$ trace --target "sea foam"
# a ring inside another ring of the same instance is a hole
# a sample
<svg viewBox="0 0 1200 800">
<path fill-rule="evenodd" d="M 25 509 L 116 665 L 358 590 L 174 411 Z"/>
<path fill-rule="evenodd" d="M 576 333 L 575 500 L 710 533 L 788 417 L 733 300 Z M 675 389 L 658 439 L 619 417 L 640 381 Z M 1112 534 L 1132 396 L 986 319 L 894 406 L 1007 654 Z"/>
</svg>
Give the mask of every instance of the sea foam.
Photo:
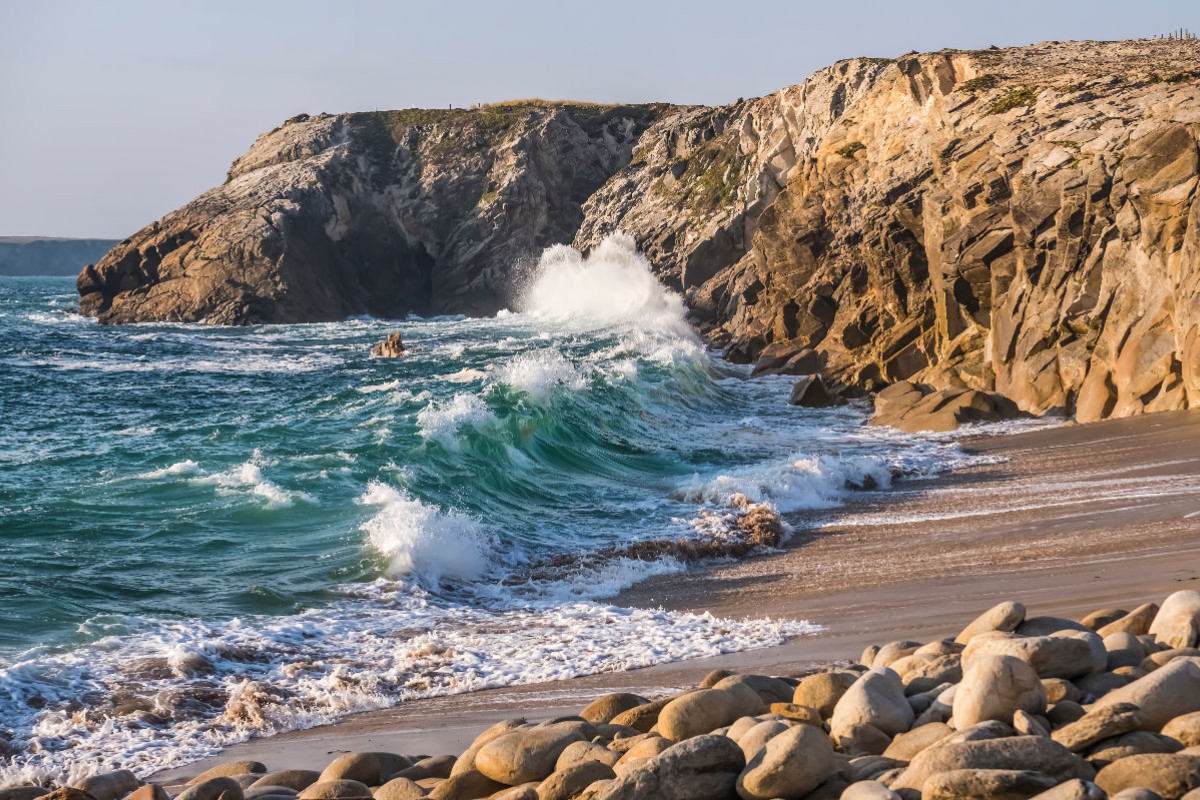
<svg viewBox="0 0 1200 800">
<path fill-rule="evenodd" d="M 806 622 L 762 620 L 731 621 L 704 614 L 674 614 L 659 610 L 622 608 L 583 601 L 534 604 L 508 610 L 433 603 L 418 587 L 382 581 L 344 588 L 348 599 L 295 616 L 245 619 L 205 625 L 143 621 L 144 631 L 98 642 L 94 648 L 0 668 L 0 716 L 14 729 L 21 752 L 0 766 L 0 785 L 49 780 L 68 784 L 96 772 L 128 767 L 142 778 L 159 770 L 217 753 L 221 747 L 256 736 L 326 723 L 348 713 L 387 707 L 410 699 L 555 680 L 772 645 L 818 629 Z M 15 699 L 33 690 L 48 704 L 41 712 Z M 68 703 L 81 693 L 89 694 L 92 711 L 77 714 Z M 105 708 L 118 697 L 131 710 L 122 714 Z M 149 721 L 153 716 L 170 718 L 169 726 Z"/>
<path fill-rule="evenodd" d="M 656 543 L 721 536 L 735 529 L 747 499 L 786 511 L 835 506 L 859 486 L 885 487 L 892 476 L 935 470 L 956 452 L 951 442 L 861 432 L 861 408 L 799 409 L 787 405 L 788 378 L 747 379 L 748 369 L 713 359 L 688 325 L 681 297 L 662 286 L 629 237 L 617 234 L 585 256 L 563 245 L 546 251 L 512 311 L 488 319 L 440 318 L 227 328 L 176 324 L 99 329 L 95 324 L 48 326 L 18 316 L 18 331 L 5 328 L 0 363 L 23 387 L 12 449 L 36 450 L 51 467 L 16 465 L 14 507 L 4 523 L 39 549 L 48 511 L 71 542 L 81 575 L 98 576 L 114 552 L 130 553 L 105 590 L 121 600 L 123 615 L 92 607 L 61 629 L 48 622 L 0 660 L 0 719 L 12 734 L 13 758 L 0 770 L 0 783 L 36 778 L 74 779 L 90 772 L 129 766 L 142 775 L 212 753 L 223 744 L 426 696 L 547 680 L 771 645 L 815 628 L 799 621 L 745 620 L 612 607 L 603 599 L 646 577 L 684 570 L 687 548 L 655 548 Z M 64 400 L 87 392 L 90 412 L 54 437 L 32 440 L 27 430 L 59 431 Z M 404 360 L 371 360 L 369 346 L 399 326 L 411 350 Z M 72 614 L 74 585 L 48 586 L 44 607 Z M 13 558 L 21 581 L 36 586 L 36 559 Z M 157 428 L 153 435 L 117 435 L 133 423 Z M 95 474 L 113 478 L 96 492 Z M 83 497 L 97 513 L 79 514 Z"/>
<path fill-rule="evenodd" d="M 489 566 L 489 556 L 495 547 L 494 539 L 485 532 L 482 525 L 466 516 L 451 512 L 441 512 L 409 496 L 404 491 L 374 480 L 360 500 L 362 504 L 378 508 L 374 516 L 362 525 L 372 547 L 390 560 L 390 569 L 393 575 L 409 575 L 419 579 L 427 586 L 436 587 L 442 580 L 469 581 L 478 579 L 486 574 Z"/>
<path fill-rule="evenodd" d="M 480 396 L 469 392 L 456 393 L 449 401 L 440 401 L 432 400 L 418 413 L 417 418 L 420 434 L 429 439 L 437 440 L 446 445 L 455 445 L 457 432 L 464 426 L 481 429 L 497 422 L 497 419 Z"/>
<path fill-rule="evenodd" d="M 549 399 L 552 390 L 557 386 L 580 391 L 588 384 L 576 367 L 572 364 L 556 349 L 540 349 L 514 356 L 497 371 L 496 379 L 514 388 L 526 392 L 535 400 L 543 403 Z"/>
<path fill-rule="evenodd" d="M 569 245 L 556 245 L 543 252 L 533 278 L 518 305 L 520 310 L 560 321 L 572 327 L 600 327 L 612 325 L 631 324 L 638 328 L 669 332 L 680 338 L 697 341 L 695 334 L 686 320 L 686 310 L 681 296 L 665 289 L 653 274 L 650 262 L 637 251 L 633 237 L 619 231 L 607 237 L 586 257 Z"/>
</svg>

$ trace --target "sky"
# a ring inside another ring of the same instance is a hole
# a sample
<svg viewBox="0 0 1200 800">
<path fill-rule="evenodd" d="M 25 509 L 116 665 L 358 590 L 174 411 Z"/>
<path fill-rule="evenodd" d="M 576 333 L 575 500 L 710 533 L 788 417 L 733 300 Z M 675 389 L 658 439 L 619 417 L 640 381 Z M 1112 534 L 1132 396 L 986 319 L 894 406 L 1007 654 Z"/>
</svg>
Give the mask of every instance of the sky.
<svg viewBox="0 0 1200 800">
<path fill-rule="evenodd" d="M 255 0 L 191 2 L 0 0 L 0 234 L 123 238 L 222 181 L 230 162 L 247 149 L 257 135 L 298 113 L 457 106 L 521 97 L 632 102 L 722 103 L 772 92 L 844 57 L 892 57 L 908 51 L 1019 45 L 1049 40 L 1136 38 L 1186 26 L 1200 30 L 1200 5 L 1193 0 L 1011 0 L 990 3 L 932 0 L 834 2 L 705 0 L 674 2 L 611 0 L 495 0 L 488 2 L 349 0 Z"/>
</svg>

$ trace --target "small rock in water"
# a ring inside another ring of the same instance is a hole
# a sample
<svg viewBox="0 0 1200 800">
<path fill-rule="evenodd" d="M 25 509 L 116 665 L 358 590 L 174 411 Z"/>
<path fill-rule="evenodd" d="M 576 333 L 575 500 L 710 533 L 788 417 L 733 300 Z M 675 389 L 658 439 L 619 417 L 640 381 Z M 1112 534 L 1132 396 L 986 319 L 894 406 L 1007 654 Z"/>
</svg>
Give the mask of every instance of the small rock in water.
<svg viewBox="0 0 1200 800">
<path fill-rule="evenodd" d="M 384 341 L 377 344 L 372 348 L 371 353 L 372 357 L 383 358 L 394 358 L 399 357 L 405 354 L 406 350 L 399 332 L 395 331 L 388 334 Z"/>
<path fill-rule="evenodd" d="M 825 384 L 820 375 L 813 374 L 800 378 L 794 385 L 788 400 L 789 404 L 810 407 L 824 407 L 844 405 L 848 402 L 842 397 L 830 391 Z"/>
</svg>

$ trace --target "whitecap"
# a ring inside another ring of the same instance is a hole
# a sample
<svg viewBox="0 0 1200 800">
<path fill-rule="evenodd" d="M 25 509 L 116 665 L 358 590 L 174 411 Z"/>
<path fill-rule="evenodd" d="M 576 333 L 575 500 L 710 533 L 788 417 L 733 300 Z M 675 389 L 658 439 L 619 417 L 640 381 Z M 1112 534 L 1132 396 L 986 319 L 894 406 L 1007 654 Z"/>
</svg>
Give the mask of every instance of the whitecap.
<svg viewBox="0 0 1200 800">
<path fill-rule="evenodd" d="M 686 320 L 686 309 L 681 296 L 666 289 L 654 276 L 649 261 L 639 252 L 632 237 L 620 231 L 607 237 L 586 257 L 569 245 L 555 245 L 542 254 L 533 278 L 518 304 L 521 310 L 552 319 L 571 327 L 584 329 L 618 325 L 668 332 L 674 336 L 698 342 L 698 338 Z"/>
<path fill-rule="evenodd" d="M 110 637 L 93 647 L 0 668 L 0 714 L 14 731 L 20 752 L 0 766 L 0 785 L 44 781 L 71 784 L 90 774 L 128 767 L 141 777 L 218 752 L 221 747 L 255 736 L 327 723 L 347 713 L 383 708 L 416 698 L 551 681 L 768 646 L 820 629 L 806 622 L 771 620 L 726 621 L 707 614 L 676 614 L 660 610 L 623 608 L 579 600 L 494 611 L 459 605 L 434 606 L 417 587 L 384 581 L 346 588 L 354 597 L 298 615 L 211 623 L 161 621 L 138 632 Z M 96 712 L 124 688 L 152 700 L 158 709 L 182 712 L 171 726 L 161 727 L 140 721 L 138 715 L 97 717 L 75 713 L 70 703 L 81 692 L 89 693 Z M 138 664 L 170 666 L 168 675 L 128 674 Z M 197 691 L 218 698 L 216 706 L 187 705 L 187 698 Z M 33 709 L 22 700 L 37 695 L 45 702 L 45 709 Z"/>
<path fill-rule="evenodd" d="M 278 509 L 290 507 L 298 500 L 313 503 L 317 501 L 305 492 L 285 490 L 264 476 L 260 465 L 255 458 L 222 472 L 202 476 L 194 479 L 194 483 L 215 485 L 219 491 L 230 493 L 247 493 L 263 501 L 264 506 L 269 509 Z"/>
<path fill-rule="evenodd" d="M 378 392 L 395 390 L 400 388 L 400 383 L 399 378 L 386 382 L 355 387 L 357 391 L 365 394 L 369 394 Z"/>
<path fill-rule="evenodd" d="M 360 499 L 362 504 L 379 507 L 374 516 L 361 526 L 372 547 L 390 560 L 390 570 L 393 575 L 405 575 L 420 579 L 424 586 L 435 587 L 444 579 L 456 581 L 473 581 L 486 574 L 495 543 L 480 523 L 464 515 L 452 512 L 442 512 L 411 497 L 404 491 L 378 481 L 372 481 Z"/>
<path fill-rule="evenodd" d="M 193 476 L 203 474 L 198 463 L 192 460 L 188 459 L 183 461 L 177 462 L 165 467 L 136 475 L 136 478 L 149 480 L 160 479 L 165 477 L 182 476 Z"/>
<path fill-rule="evenodd" d="M 725 472 L 704 480 L 696 476 L 679 487 L 676 496 L 685 502 L 726 507 L 736 504 L 740 496 L 756 503 L 769 503 L 784 513 L 807 510 L 832 508 L 842 503 L 852 488 L 865 485 L 885 487 L 892 479 L 887 462 L 867 456 L 851 458 L 797 458 L 789 462 L 758 464 Z"/>
<path fill-rule="evenodd" d="M 457 434 L 461 427 L 468 426 L 479 429 L 498 422 L 497 418 L 478 395 L 465 392 L 455 394 L 449 401 L 432 401 L 418 412 L 417 421 L 420 435 L 428 439 L 433 439 L 451 447 L 457 446 Z"/>
<path fill-rule="evenodd" d="M 549 399 L 552 389 L 558 386 L 579 390 L 586 387 L 587 382 L 575 367 L 557 349 L 539 349 L 515 356 L 497 370 L 496 380 L 513 388 L 525 392 L 536 401 L 543 403 Z"/>
<path fill-rule="evenodd" d="M 443 376 L 443 380 L 451 383 L 460 384 L 469 383 L 486 377 L 487 373 L 482 370 L 470 368 L 463 368 L 457 372 Z"/>
</svg>

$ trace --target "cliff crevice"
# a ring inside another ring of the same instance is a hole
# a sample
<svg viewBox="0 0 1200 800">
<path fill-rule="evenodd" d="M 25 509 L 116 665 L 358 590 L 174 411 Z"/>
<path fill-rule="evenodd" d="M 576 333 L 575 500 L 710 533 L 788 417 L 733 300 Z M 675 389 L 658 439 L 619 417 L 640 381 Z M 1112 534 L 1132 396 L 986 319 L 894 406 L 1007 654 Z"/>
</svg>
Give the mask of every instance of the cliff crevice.
<svg viewBox="0 0 1200 800">
<path fill-rule="evenodd" d="M 665 277 L 686 290 L 696 316 L 732 359 L 752 360 L 769 347 L 772 361 L 810 348 L 819 354 L 827 383 L 847 394 L 871 393 L 900 380 L 921 384 L 928 390 L 999 393 L 1028 413 L 1063 412 L 1085 421 L 1200 404 L 1197 159 L 1200 152 L 1200 48 L 1189 42 L 1139 41 L 1111 43 L 1052 43 L 1006 50 L 913 54 L 885 64 L 861 59 L 844 62 L 791 89 L 744 107 L 729 107 L 725 129 L 738 137 L 730 165 L 747 158 L 751 169 L 728 199 L 674 223 L 674 252 L 660 246 L 673 203 L 696 192 L 694 186 L 674 187 L 670 202 L 657 200 L 653 185 L 576 237 L 577 246 L 589 246 L 610 229 L 622 227 L 653 254 Z M 722 229 L 746 233 L 743 251 L 729 247 L 698 281 L 689 279 L 692 258 L 727 240 Z M 650 173 L 671 163 L 672 154 L 658 149 L 656 163 L 625 168 Z M 668 117 L 646 131 L 644 140 L 677 123 Z"/>
</svg>

